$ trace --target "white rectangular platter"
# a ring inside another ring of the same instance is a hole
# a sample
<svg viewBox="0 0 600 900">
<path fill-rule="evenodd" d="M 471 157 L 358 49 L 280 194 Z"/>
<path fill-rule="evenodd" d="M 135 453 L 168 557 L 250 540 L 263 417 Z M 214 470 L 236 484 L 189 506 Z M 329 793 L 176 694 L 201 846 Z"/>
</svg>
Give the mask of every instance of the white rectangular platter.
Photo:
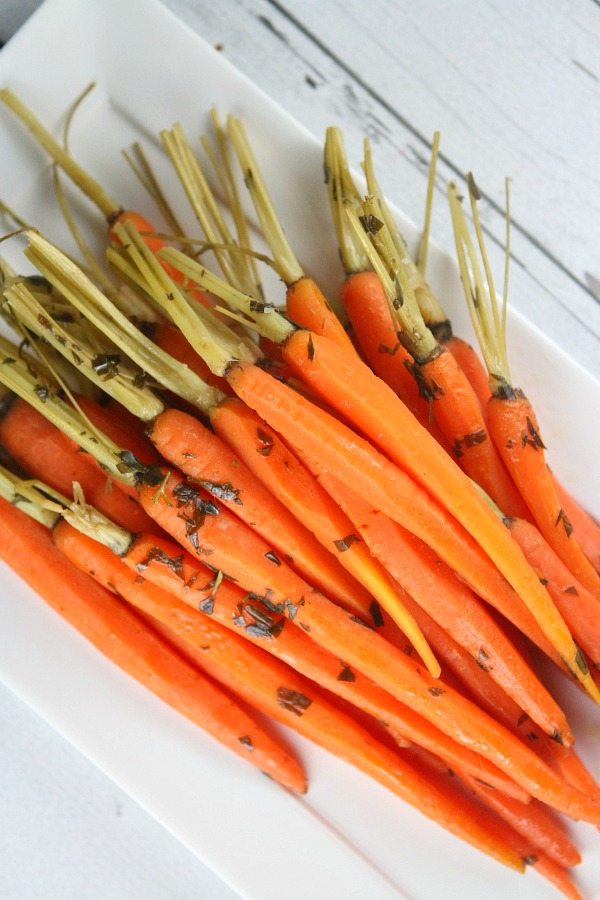
<svg viewBox="0 0 600 900">
<path fill-rule="evenodd" d="M 325 753 L 286 733 L 307 766 L 311 787 L 305 800 L 289 795 L 239 762 L 112 667 L 32 594 L 7 567 L 0 568 L 1 595 L 0 678 L 242 895 L 263 900 L 382 898 L 405 896 L 422 900 L 503 898 L 517 892 L 523 900 L 554 896 L 535 874 L 519 879 L 447 835 L 360 774 Z M 71 144 L 78 158 L 127 206 L 129 202 L 144 210 L 138 190 L 118 151 L 137 137 L 152 143 L 158 130 L 180 120 L 193 136 L 205 129 L 212 105 L 245 117 L 260 160 L 265 161 L 271 185 L 289 237 L 307 269 L 333 294 L 341 277 L 321 176 L 321 148 L 316 140 L 242 76 L 227 61 L 153 0 L 48 0 L 0 54 L 0 84 L 13 88 L 56 129 L 70 101 L 93 79 L 99 86 L 77 117 Z M 509 337 L 515 381 L 524 385 L 538 409 L 554 469 L 592 511 L 600 515 L 600 482 L 589 478 L 597 469 L 599 430 L 600 384 L 520 317 L 510 314 Z M 59 239 L 47 164 L 5 111 L 1 110 L 0 195 L 30 221 Z M 454 264 L 449 256 L 432 247 L 429 273 L 460 333 L 469 333 Z M 600 765 L 600 717 L 563 685 L 582 756 L 598 772 Z M 579 881 L 587 897 L 600 897 L 600 835 L 589 827 L 573 826 L 585 858 Z M 401 218 L 408 239 L 415 240 L 415 227 Z M 7 244 L 2 247 L 8 258 L 19 255 Z"/>
</svg>

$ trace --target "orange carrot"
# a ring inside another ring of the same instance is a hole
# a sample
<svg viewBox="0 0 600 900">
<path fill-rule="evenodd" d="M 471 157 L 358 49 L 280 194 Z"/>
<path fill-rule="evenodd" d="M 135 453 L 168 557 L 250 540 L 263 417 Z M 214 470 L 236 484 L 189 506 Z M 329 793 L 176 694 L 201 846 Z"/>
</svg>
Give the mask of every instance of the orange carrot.
<svg viewBox="0 0 600 900">
<path fill-rule="evenodd" d="M 354 355 L 356 351 L 348 335 L 339 319 L 313 279 L 303 276 L 288 287 L 286 295 L 286 307 L 289 318 L 301 327 L 330 339 L 340 347 Z"/>
<path fill-rule="evenodd" d="M 253 705 L 355 765 L 445 827 L 508 864 L 516 863 L 493 838 L 493 833 L 481 828 L 440 790 L 431 781 L 372 738 L 369 733 L 336 708 L 321 695 L 319 689 L 287 666 L 266 656 L 262 652 L 148 582 L 139 582 L 139 575 L 127 568 L 109 550 L 62 522 L 54 531 L 54 540 L 58 547 L 84 571 L 91 571 L 100 582 L 111 586 L 130 602 L 152 615 L 202 652 L 195 657 L 199 665 L 213 677 Z M 215 605 L 219 603 L 218 587 L 214 599 Z"/>
<path fill-rule="evenodd" d="M 152 340 L 163 350 L 178 361 L 185 364 L 194 372 L 207 383 L 226 393 L 232 393 L 226 380 L 212 374 L 209 368 L 199 355 L 195 352 L 185 337 L 179 329 L 170 323 L 158 323 L 152 327 Z"/>
<path fill-rule="evenodd" d="M 467 650 L 479 664 L 545 732 L 561 743 L 571 744 L 573 739 L 563 712 L 475 595 L 429 548 L 399 525 L 373 509 L 357 495 L 339 482 L 329 478 L 338 501 L 349 515 L 371 552 L 423 609 L 463 647 Z"/>
<path fill-rule="evenodd" d="M 460 773 L 462 777 L 477 796 L 537 849 L 542 850 L 551 859 L 560 866 L 567 867 L 578 865 L 581 861 L 581 856 L 570 840 L 562 824 L 547 811 L 536 799 L 525 805 L 490 788 L 470 776 Z"/>
<path fill-rule="evenodd" d="M 379 603 L 402 629 L 424 660 L 431 660 L 430 651 L 423 642 L 422 636 L 408 617 L 387 574 L 357 537 L 353 524 L 278 436 L 258 415 L 236 399 L 231 399 L 217 406 L 210 417 L 214 428 L 239 455 L 252 471 L 298 520 L 306 523 L 324 547 L 335 553 L 342 566 L 353 575 L 368 592 L 366 599 L 354 595 L 352 609 L 388 634 L 389 630 L 379 610 Z M 255 452 L 268 445 L 269 453 Z M 260 433 L 262 442 L 257 439 Z"/>
<path fill-rule="evenodd" d="M 196 419 L 178 410 L 167 410 L 156 419 L 151 427 L 150 438 L 163 457 L 180 468 L 271 544 L 271 564 L 279 565 L 280 557 L 312 583 L 331 597 L 350 603 L 358 601 L 369 606 L 369 594 L 356 581 L 344 571 L 331 552 L 327 551 L 287 508 L 259 483 L 244 463 L 223 441 L 219 436 L 211 432 Z M 257 455 L 270 453 L 270 439 L 255 431 L 252 451 Z"/>
<path fill-rule="evenodd" d="M 141 508 L 135 499 L 120 489 L 112 487 L 112 483 L 100 470 L 95 460 L 88 454 L 80 451 L 76 444 L 67 437 L 22 399 L 16 398 L 0 420 L 0 441 L 16 462 L 26 471 L 35 477 L 42 478 L 53 488 L 68 497 L 72 495 L 72 485 L 75 480 L 80 483 L 89 502 L 117 523 L 133 531 L 152 530 L 154 526 L 152 521 Z"/>
<path fill-rule="evenodd" d="M 518 519 L 504 519 L 512 535 L 521 548 L 528 561 L 544 582 L 550 594 L 578 643 L 587 654 L 591 663 L 596 669 L 600 670 L 600 602 L 575 578 L 536 528 L 528 522 Z"/>
<path fill-rule="evenodd" d="M 144 507 L 168 533 L 200 560 L 209 555 L 211 565 L 238 580 L 243 587 L 265 599 L 272 608 L 285 614 L 301 626 L 308 626 L 313 639 L 372 679 L 460 743 L 467 743 L 508 774 L 527 791 L 563 811 L 594 822 L 600 819 L 600 803 L 591 803 L 575 791 L 567 791 L 564 784 L 547 766 L 503 728 L 449 688 L 443 688 L 417 664 L 364 625 L 312 590 L 285 565 L 269 567 L 264 561 L 264 543 L 238 521 L 223 515 L 224 509 L 217 516 L 210 514 L 199 500 L 197 489 L 173 475 L 161 485 L 159 503 L 156 488 L 140 484 L 140 499 Z"/>
<path fill-rule="evenodd" d="M 212 595 L 214 579 L 209 571 L 176 545 L 153 535 L 137 535 L 121 559 L 137 573 L 193 608 L 208 612 L 214 620 L 228 628 L 237 630 L 253 643 L 286 662 L 298 671 L 372 716 L 392 732 L 431 749 L 452 765 L 461 765 L 468 771 L 516 799 L 527 800 L 526 793 L 481 757 L 456 743 L 424 719 L 364 677 L 361 672 L 342 665 L 337 657 L 329 653 L 309 638 L 302 629 L 284 625 L 285 619 L 274 614 L 259 598 L 247 596 L 239 587 L 224 580 L 218 588 L 218 603 Z"/>
<path fill-rule="evenodd" d="M 390 389 L 360 362 L 352 360 L 349 354 L 340 354 L 329 340 L 297 331 L 286 342 L 284 349 L 286 359 L 307 383 L 350 420 L 396 462 L 406 468 L 470 533 L 531 610 L 548 639 L 556 648 L 573 674 L 583 683 L 594 699 L 600 696 L 588 673 L 580 669 L 577 660 L 577 649 L 568 630 L 546 591 L 516 545 L 469 481 Z M 327 466 L 344 480 L 352 478 L 358 493 L 365 493 L 366 482 L 377 482 L 382 494 L 366 493 L 379 509 L 415 532 L 412 522 L 408 523 L 398 505 L 398 476 L 390 477 L 389 464 L 368 445 L 353 435 L 342 444 L 339 422 L 335 424 L 335 441 L 337 445 L 327 450 L 330 461 L 334 455 L 337 461 Z M 230 382 L 239 396 L 243 383 L 244 399 L 268 421 L 263 397 L 256 397 L 257 380 L 249 366 L 238 366 L 229 373 Z M 447 558 L 421 534 L 422 538 L 471 584 L 479 595 L 488 600 L 489 591 L 481 582 L 475 583 L 478 572 L 465 573 L 463 565 Z M 303 434 L 304 451 L 320 456 L 323 466 L 327 465 L 322 444 L 327 438 L 322 431 L 318 436 L 319 454 L 314 453 L 317 442 L 316 436 L 309 442 Z M 277 404 L 286 386 L 278 385 L 277 390 L 269 386 L 270 399 L 278 393 Z M 299 437 L 298 418 L 289 425 Z M 319 412 L 319 427 L 324 428 L 324 416 Z M 303 409 L 304 423 L 308 418 L 308 410 Z M 296 398 L 296 411 L 301 404 L 301 398 Z"/>
<path fill-rule="evenodd" d="M 410 369 L 414 361 L 409 353 L 403 346 L 393 325 L 388 303 L 377 275 L 371 271 L 349 274 L 341 288 L 341 297 L 353 327 L 356 339 L 371 368 L 401 399 L 424 427 L 433 433 L 439 443 L 449 449 L 449 444 L 434 421 L 434 411 L 430 403 L 419 393 L 419 389 Z"/>
<path fill-rule="evenodd" d="M 494 392 L 488 404 L 487 415 L 490 432 L 514 480 L 527 502 L 540 531 L 548 543 L 572 573 L 596 598 L 600 601 L 600 576 L 586 557 L 578 544 L 571 524 L 557 496 L 552 477 L 545 463 L 544 445 L 533 408 L 523 393 L 506 385 Z"/>
<path fill-rule="evenodd" d="M 600 573 L 600 526 L 559 482 L 557 478 L 553 475 L 554 484 L 561 506 L 565 510 L 581 548 L 597 572 Z"/>
<path fill-rule="evenodd" d="M 128 607 L 71 564 L 54 545 L 49 531 L 0 498 L 0 556 L 54 609 L 109 659 L 172 707 L 208 732 L 217 740 L 291 789 L 303 792 L 306 788 L 305 777 L 297 761 L 244 710 L 211 681 L 203 676 L 181 658 Z"/>
<path fill-rule="evenodd" d="M 434 332 L 439 342 L 450 352 L 468 380 L 484 411 L 490 396 L 490 391 L 486 369 L 480 357 L 471 345 L 461 338 L 452 334 L 445 338 Z"/>
</svg>

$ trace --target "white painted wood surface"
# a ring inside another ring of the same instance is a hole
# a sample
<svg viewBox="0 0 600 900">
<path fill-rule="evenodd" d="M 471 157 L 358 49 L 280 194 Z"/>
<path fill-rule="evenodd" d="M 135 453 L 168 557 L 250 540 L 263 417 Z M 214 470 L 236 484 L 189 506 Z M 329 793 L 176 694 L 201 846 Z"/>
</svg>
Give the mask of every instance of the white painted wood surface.
<svg viewBox="0 0 600 900">
<path fill-rule="evenodd" d="M 167 5 L 208 41 L 220 45 L 229 59 L 318 137 L 331 122 L 343 125 L 352 157 L 358 161 L 363 134 L 370 135 L 387 193 L 415 220 L 422 215 L 428 142 L 434 129 L 442 129 L 442 156 L 432 233 L 440 243 L 450 245 L 451 237 L 443 195 L 444 182 L 471 167 L 486 198 L 481 211 L 490 234 L 499 242 L 492 256 L 499 272 L 501 263 L 503 176 L 513 179 L 513 265 L 510 301 L 585 367 L 600 377 L 599 164 L 600 10 L 595 0 L 500 1 L 376 0 L 364 4 L 327 0 L 167 0 Z M 94 900 L 204 897 L 225 900 L 234 894 L 46 726 L 6 693 L 0 690 L 0 895 L 4 898 L 88 898 Z M 0 4 L 0 38 L 7 40 L 37 3 L 5 0 Z"/>
</svg>

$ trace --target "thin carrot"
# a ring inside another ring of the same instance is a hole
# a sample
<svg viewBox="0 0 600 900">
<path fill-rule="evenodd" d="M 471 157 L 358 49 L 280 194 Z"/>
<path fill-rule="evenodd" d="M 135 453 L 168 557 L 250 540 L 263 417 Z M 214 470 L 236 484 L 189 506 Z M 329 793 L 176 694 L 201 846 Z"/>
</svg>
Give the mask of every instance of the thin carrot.
<svg viewBox="0 0 600 900">
<path fill-rule="evenodd" d="M 139 583 L 139 575 L 125 567 L 111 552 L 62 522 L 54 531 L 54 540 L 58 547 L 84 571 L 91 570 L 101 583 L 110 584 L 130 602 L 153 615 L 202 652 L 195 657 L 204 670 L 253 705 L 355 765 L 436 821 L 508 864 L 515 863 L 509 854 L 504 854 L 490 832 L 478 827 L 477 822 L 460 814 L 460 807 L 446 799 L 446 795 L 429 780 L 373 739 L 369 733 L 337 709 L 322 696 L 318 688 L 283 664 L 265 656 L 263 652 L 176 600 L 169 594 L 146 582 Z M 219 603 L 217 586 L 214 601 Z"/>
<path fill-rule="evenodd" d="M 402 465 L 450 511 L 475 539 L 529 608 L 550 642 L 557 650 L 570 670 L 585 686 L 592 697 L 600 697 L 587 672 L 580 669 L 576 647 L 569 632 L 544 588 L 518 548 L 468 480 L 389 388 L 361 363 L 350 361 L 349 355 L 332 353 L 330 341 L 298 331 L 287 340 L 284 349 L 287 360 L 309 384 L 352 421 L 361 432 L 372 436 L 376 444 L 396 462 Z M 415 505 L 412 501 L 412 516 L 399 510 L 407 495 L 399 496 L 399 469 L 393 466 L 364 441 L 353 434 L 342 442 L 341 425 L 325 419 L 323 412 L 307 408 L 301 398 L 294 398 L 294 421 L 287 416 L 288 424 L 269 422 L 282 432 L 294 430 L 294 438 L 303 441 L 303 451 L 311 456 L 316 464 L 334 471 L 343 479 L 353 479 L 357 492 L 370 497 L 373 505 L 415 533 Z M 269 421 L 264 396 L 257 396 L 257 379 L 254 368 L 238 366 L 228 376 L 237 394 Z M 449 558 L 447 549 L 435 547 L 422 532 L 420 537 L 473 586 L 476 592 L 489 601 L 490 591 L 479 577 L 483 566 L 465 572 L 464 561 Z M 282 404 L 285 385 L 269 386 L 269 406 L 272 411 Z M 300 436 L 298 412 L 301 406 L 304 426 L 310 421 L 313 427 Z M 285 396 L 285 407 L 290 408 L 291 400 Z M 374 495 L 374 483 L 381 489 Z M 320 425 L 312 424 L 317 417 Z"/>
<path fill-rule="evenodd" d="M 152 327 L 152 340 L 163 350 L 176 360 L 186 365 L 202 379 L 207 383 L 217 388 L 225 394 L 231 394 L 231 390 L 225 379 L 213 375 L 209 368 L 199 355 L 195 352 L 179 329 L 170 323 L 158 323 Z"/>
<path fill-rule="evenodd" d="M 592 666 L 600 671 L 600 602 L 583 586 L 574 577 L 536 528 L 526 521 L 517 519 L 504 519 L 512 535 L 521 548 L 526 558 L 544 582 L 557 607 L 568 625 L 574 637 L 587 655 Z"/>
<path fill-rule="evenodd" d="M 277 616 L 257 597 L 247 595 L 234 584 L 222 580 L 219 589 L 218 602 L 214 602 L 211 573 L 176 545 L 155 536 L 137 535 L 121 556 L 124 564 L 195 609 L 208 610 L 212 618 L 226 627 L 238 630 L 249 640 L 286 662 L 309 678 L 373 716 L 387 728 L 438 753 L 452 765 L 458 763 L 499 790 L 524 801 L 523 791 L 483 759 L 450 739 L 427 721 L 368 680 L 360 672 L 340 664 L 339 659 L 320 647 L 305 634 L 303 629 L 284 625 L 285 620 Z M 76 527 L 81 527 L 76 518 L 69 517 Z"/>
<path fill-rule="evenodd" d="M 167 410 L 151 425 L 150 438 L 163 457 L 180 468 L 265 539 L 273 544 L 270 553 L 276 566 L 282 559 L 294 568 L 310 583 L 318 587 L 332 598 L 368 606 L 370 602 L 368 592 L 353 578 L 344 571 L 331 552 L 327 551 L 287 508 L 256 480 L 241 458 L 216 434 L 209 431 L 197 420 L 178 410 Z M 253 448 L 255 455 L 270 452 L 270 440 L 255 431 Z"/>
<path fill-rule="evenodd" d="M 245 406 L 237 399 L 231 399 L 217 406 L 210 417 L 214 428 L 240 456 L 252 471 L 298 520 L 305 522 L 322 544 L 336 554 L 336 558 L 363 586 L 368 593 L 363 602 L 354 594 L 352 608 L 367 620 L 372 619 L 376 627 L 386 626 L 379 610 L 379 604 L 395 620 L 424 660 L 430 660 L 431 655 L 419 632 L 405 614 L 394 587 L 384 570 L 373 558 L 365 546 L 356 536 L 353 524 L 274 431 L 252 410 Z"/>
<path fill-rule="evenodd" d="M 479 402 L 466 377 L 451 354 L 439 344 L 424 322 L 416 297 L 420 276 L 404 247 L 404 243 L 390 215 L 374 175 L 368 142 L 365 142 L 365 166 L 369 191 L 374 195 L 365 200 L 360 219 L 355 212 L 349 214 L 351 223 L 363 243 L 370 260 L 382 283 L 400 340 L 407 348 L 414 360 L 412 371 L 421 392 L 431 402 L 436 421 L 451 446 L 452 455 L 464 471 L 508 514 L 526 517 L 530 514 L 488 434 L 485 418 Z"/>
<path fill-rule="evenodd" d="M 54 545 L 48 530 L 0 498 L 0 555 L 54 610 L 71 624 L 104 655 L 172 707 L 208 732 L 217 740 L 291 789 L 303 792 L 306 788 L 305 777 L 297 761 L 244 710 L 213 683 L 188 664 L 143 623 L 133 611 L 70 563 Z"/>
<path fill-rule="evenodd" d="M 153 530 L 153 523 L 134 498 L 118 488 L 112 488 L 107 475 L 101 472 L 92 456 L 81 451 L 75 441 L 66 436 L 21 398 L 15 398 L 0 419 L 0 442 L 23 469 L 44 480 L 63 495 L 70 496 L 73 481 L 80 482 L 89 501 L 117 523 L 134 531 Z"/>
<path fill-rule="evenodd" d="M 435 621 L 451 635 L 542 729 L 560 743 L 572 744 L 572 735 L 563 712 L 475 595 L 429 548 L 399 525 L 375 510 L 350 489 L 329 476 L 326 481 L 334 486 L 332 492 L 342 507 L 352 518 L 354 525 L 372 553 L 392 576 Z"/>
<path fill-rule="evenodd" d="M 500 316 L 495 288 L 478 216 L 477 203 L 478 192 L 471 175 L 468 180 L 471 204 L 477 239 L 487 283 L 487 290 L 476 253 L 454 185 L 448 187 L 457 249 L 469 309 L 488 369 L 491 397 L 487 405 L 487 419 L 490 433 L 514 481 L 526 502 L 541 533 L 572 573 L 596 598 L 600 601 L 600 577 L 579 546 L 571 524 L 558 498 L 552 476 L 546 465 L 545 447 L 535 413 L 524 392 L 512 384 L 507 355 L 504 313 Z M 477 291 L 478 303 L 473 302 L 473 290 Z M 467 255 L 471 264 L 471 271 L 467 265 Z"/>
<path fill-rule="evenodd" d="M 577 866 L 581 861 L 581 856 L 569 838 L 563 825 L 535 799 L 527 805 L 501 794 L 475 779 L 460 773 L 462 777 L 477 796 L 537 849 L 541 850 L 557 864 L 563 867 Z"/>
<path fill-rule="evenodd" d="M 597 572 L 600 573 L 600 526 L 596 521 L 575 499 L 562 485 L 553 474 L 554 484 L 561 506 L 565 510 L 581 548 Z"/>
</svg>

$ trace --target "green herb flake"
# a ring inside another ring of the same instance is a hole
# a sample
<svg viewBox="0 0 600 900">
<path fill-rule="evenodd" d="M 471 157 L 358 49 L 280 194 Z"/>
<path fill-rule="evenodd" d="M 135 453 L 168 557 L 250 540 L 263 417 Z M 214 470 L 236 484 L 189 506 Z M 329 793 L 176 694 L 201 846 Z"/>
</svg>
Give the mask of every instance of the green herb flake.
<svg viewBox="0 0 600 900">
<path fill-rule="evenodd" d="M 350 534 L 343 538 L 338 540 L 334 540 L 334 544 L 339 552 L 344 552 L 348 550 L 352 544 L 361 540 L 356 534 Z"/>
<path fill-rule="evenodd" d="M 107 380 L 114 377 L 118 374 L 121 358 L 121 354 L 97 354 L 92 360 L 92 367 L 98 376 L 102 376 Z"/>
</svg>

